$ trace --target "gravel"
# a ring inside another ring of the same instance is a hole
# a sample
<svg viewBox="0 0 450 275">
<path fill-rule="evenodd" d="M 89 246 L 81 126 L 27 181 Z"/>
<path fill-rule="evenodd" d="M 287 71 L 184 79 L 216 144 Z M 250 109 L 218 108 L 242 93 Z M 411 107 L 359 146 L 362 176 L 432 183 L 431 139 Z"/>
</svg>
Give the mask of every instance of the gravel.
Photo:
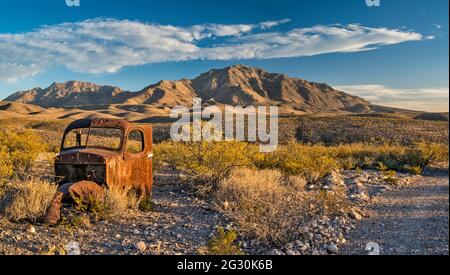
<svg viewBox="0 0 450 275">
<path fill-rule="evenodd" d="M 387 191 L 373 202 L 369 210 L 369 218 L 360 222 L 356 228 L 349 234 L 347 244 L 342 247 L 341 254 L 367 254 L 398 255 L 449 255 L 448 245 L 449 237 L 449 185 L 448 164 L 435 167 L 431 167 L 425 171 L 424 176 L 414 177 L 408 185 L 402 185 Z"/>
</svg>

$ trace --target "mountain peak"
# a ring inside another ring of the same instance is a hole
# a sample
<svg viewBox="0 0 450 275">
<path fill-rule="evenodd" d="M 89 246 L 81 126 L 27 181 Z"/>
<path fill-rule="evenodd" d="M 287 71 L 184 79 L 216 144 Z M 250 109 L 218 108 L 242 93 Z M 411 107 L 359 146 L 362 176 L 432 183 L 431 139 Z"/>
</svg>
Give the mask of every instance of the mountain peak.
<svg viewBox="0 0 450 275">
<path fill-rule="evenodd" d="M 325 84 L 316 83 L 297 78 L 292 78 L 284 74 L 270 73 L 262 69 L 240 64 L 220 69 L 213 69 L 191 80 L 184 79 L 176 81 L 164 80 L 149 86 L 138 92 L 123 92 L 120 88 L 111 86 L 101 86 L 90 82 L 72 81 L 61 83 L 54 83 L 46 89 L 35 89 L 14 94 L 5 100 L 33 104 L 43 107 L 64 107 L 86 105 L 117 104 L 141 104 L 168 107 L 173 107 L 179 105 L 191 105 L 193 97 L 200 97 L 205 102 L 214 102 L 227 105 L 273 105 L 280 106 L 283 112 L 299 114 L 304 113 L 331 112 L 365 112 L 370 110 L 372 104 L 362 99 L 336 90 Z"/>
</svg>

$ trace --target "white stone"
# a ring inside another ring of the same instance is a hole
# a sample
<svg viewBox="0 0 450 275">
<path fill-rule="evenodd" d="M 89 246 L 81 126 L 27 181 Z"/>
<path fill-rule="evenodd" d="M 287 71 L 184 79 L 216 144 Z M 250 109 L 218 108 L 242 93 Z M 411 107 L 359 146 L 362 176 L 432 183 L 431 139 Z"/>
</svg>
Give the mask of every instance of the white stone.
<svg viewBox="0 0 450 275">
<path fill-rule="evenodd" d="M 36 233 L 36 230 L 34 226 L 31 225 L 27 227 L 27 232 L 32 233 Z"/>
<path fill-rule="evenodd" d="M 327 250 L 330 252 L 334 254 L 337 254 L 339 251 L 338 246 L 333 243 L 332 243 L 328 245 Z"/>
<path fill-rule="evenodd" d="M 139 251 L 144 252 L 146 250 L 147 246 L 143 241 L 141 241 L 137 243 L 136 246 L 136 247 Z"/>
</svg>

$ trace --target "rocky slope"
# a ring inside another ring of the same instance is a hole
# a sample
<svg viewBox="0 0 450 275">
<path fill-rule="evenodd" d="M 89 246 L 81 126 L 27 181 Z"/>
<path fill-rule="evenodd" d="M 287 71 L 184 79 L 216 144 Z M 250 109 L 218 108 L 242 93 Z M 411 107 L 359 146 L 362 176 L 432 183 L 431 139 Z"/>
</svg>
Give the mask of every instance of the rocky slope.
<svg viewBox="0 0 450 275">
<path fill-rule="evenodd" d="M 52 107 L 69 107 L 82 105 L 120 103 L 125 100 L 127 93 L 117 87 L 109 86 L 102 86 L 87 82 L 73 81 L 62 83 L 54 83 L 45 89 L 37 88 L 27 91 L 23 91 L 15 93 L 5 99 L 6 101 L 37 105 L 45 108 Z"/>
<path fill-rule="evenodd" d="M 27 91 L 18 92 L 6 98 L 5 101 L 33 104 L 46 108 L 50 107 L 61 108 L 90 105 L 102 105 L 115 104 L 138 105 L 142 104 L 163 107 L 173 107 L 177 105 L 188 106 L 192 104 L 192 98 L 199 97 L 208 103 L 231 105 L 277 105 L 293 113 L 346 112 L 362 113 L 369 112 L 373 106 L 367 101 L 336 90 L 325 84 L 315 83 L 297 78 L 292 78 L 282 74 L 270 73 L 260 69 L 241 65 L 236 65 L 222 69 L 214 69 L 191 80 L 185 79 L 177 81 L 163 81 L 149 86 L 138 92 L 128 92 L 114 86 L 102 86 L 86 82 L 72 81 L 64 83 L 54 83 L 46 89 L 37 88 Z"/>
</svg>

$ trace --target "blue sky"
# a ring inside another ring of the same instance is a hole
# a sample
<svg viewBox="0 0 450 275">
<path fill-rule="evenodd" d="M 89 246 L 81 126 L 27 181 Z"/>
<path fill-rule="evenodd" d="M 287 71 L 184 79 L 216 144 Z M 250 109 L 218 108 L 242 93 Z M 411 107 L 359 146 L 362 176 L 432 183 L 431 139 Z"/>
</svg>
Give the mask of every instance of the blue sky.
<svg viewBox="0 0 450 275">
<path fill-rule="evenodd" d="M 376 103 L 390 106 L 433 111 L 448 111 L 448 87 L 449 59 L 448 0 L 381 0 L 381 7 L 368 7 L 364 0 L 314 0 L 302 1 L 272 0 L 209 1 L 81 0 L 81 7 L 68 7 L 63 0 L 18 0 L 2 2 L 0 10 L 0 99 L 15 91 L 47 86 L 56 81 L 80 80 L 115 85 L 134 91 L 163 79 L 191 78 L 212 68 L 219 68 L 238 63 L 260 67 L 273 72 L 279 72 L 313 81 L 325 82 L 348 92 L 362 96 Z"/>
</svg>

